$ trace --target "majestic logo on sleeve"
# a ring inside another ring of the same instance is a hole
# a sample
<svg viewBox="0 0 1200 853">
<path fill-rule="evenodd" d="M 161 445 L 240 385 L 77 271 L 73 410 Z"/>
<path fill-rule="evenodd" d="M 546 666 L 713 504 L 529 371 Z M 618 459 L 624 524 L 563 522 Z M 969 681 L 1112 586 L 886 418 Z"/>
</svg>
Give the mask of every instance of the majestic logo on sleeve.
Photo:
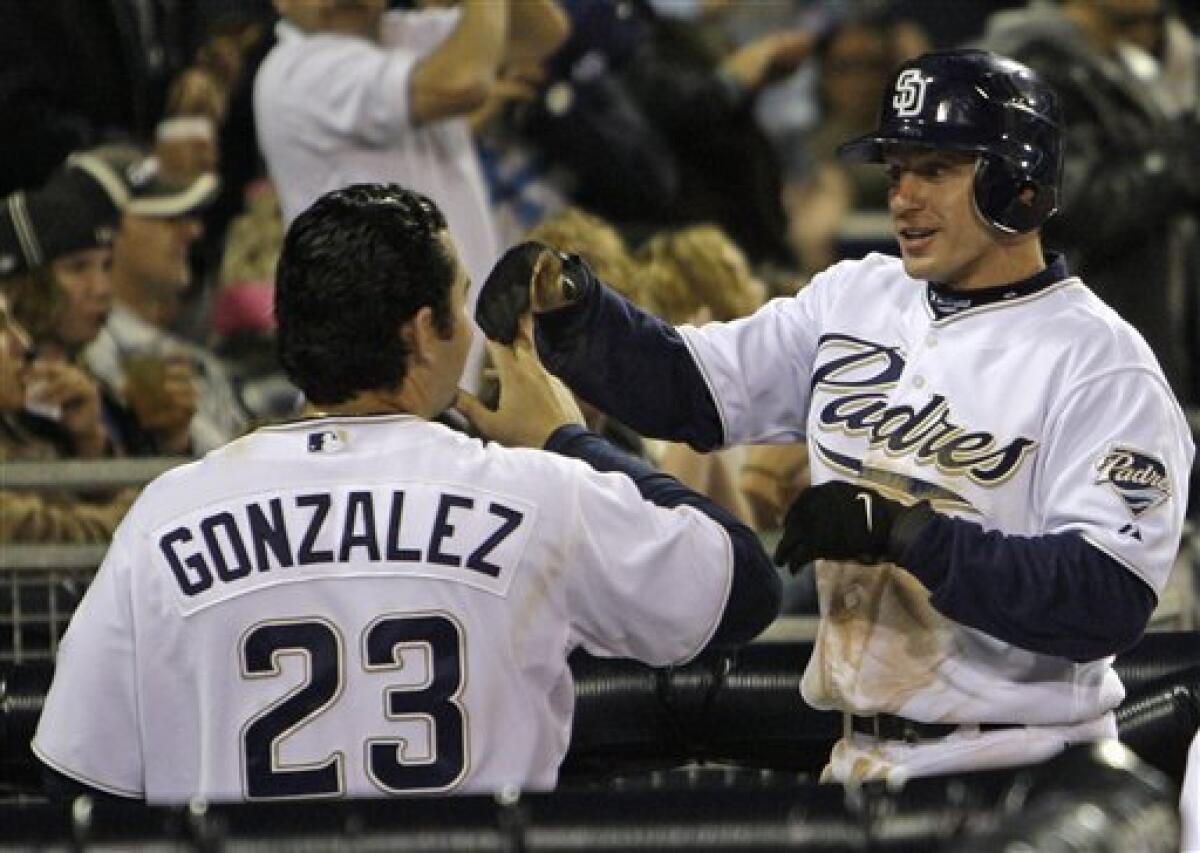
<svg viewBox="0 0 1200 853">
<path fill-rule="evenodd" d="M 1113 488 L 1125 503 L 1134 518 L 1139 518 L 1150 510 L 1166 501 L 1171 495 L 1170 485 L 1165 464 L 1157 458 L 1134 449 L 1116 445 L 1098 461 L 1096 484 L 1106 484 Z"/>
<path fill-rule="evenodd" d="M 965 476 L 980 485 L 992 488 L 1010 479 L 1038 443 L 1022 436 L 1002 444 L 991 432 L 968 430 L 953 421 L 949 401 L 942 394 L 932 394 L 922 405 L 892 405 L 888 390 L 896 385 L 902 377 L 906 362 L 899 349 L 841 334 L 827 334 L 820 341 L 821 349 L 842 351 L 820 364 L 812 376 L 812 386 L 833 396 L 816 413 L 821 429 L 865 437 L 873 448 L 880 448 L 890 456 L 911 456 L 920 464 L 932 464 L 945 476 Z M 836 467 L 861 468 L 861 463 L 823 446 L 817 440 L 815 450 Z M 912 483 L 913 487 L 933 488 L 940 498 L 966 504 L 965 500 L 937 485 Z M 867 472 L 859 470 L 851 472 L 864 476 Z"/>
</svg>

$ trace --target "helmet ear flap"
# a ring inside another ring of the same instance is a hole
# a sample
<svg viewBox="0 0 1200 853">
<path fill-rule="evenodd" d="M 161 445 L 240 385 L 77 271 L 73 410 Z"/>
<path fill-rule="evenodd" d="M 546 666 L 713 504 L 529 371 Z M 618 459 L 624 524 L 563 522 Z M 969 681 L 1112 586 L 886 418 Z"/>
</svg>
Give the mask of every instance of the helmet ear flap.
<svg viewBox="0 0 1200 853">
<path fill-rule="evenodd" d="M 974 181 L 974 197 L 976 207 L 984 221 L 996 229 L 1011 234 L 1030 232 L 1041 226 L 1057 208 L 1057 198 L 1053 188 L 1041 186 L 1021 173 L 1003 158 L 985 153 L 980 158 Z"/>
</svg>

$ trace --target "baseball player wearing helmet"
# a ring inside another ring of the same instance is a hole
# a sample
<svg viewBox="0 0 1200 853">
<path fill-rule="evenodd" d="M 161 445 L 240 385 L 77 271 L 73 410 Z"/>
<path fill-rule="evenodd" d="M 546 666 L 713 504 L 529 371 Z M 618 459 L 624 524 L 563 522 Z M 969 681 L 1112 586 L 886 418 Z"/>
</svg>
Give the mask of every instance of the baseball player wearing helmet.
<svg viewBox="0 0 1200 853">
<path fill-rule="evenodd" d="M 1074 741 L 1116 736 L 1113 709 L 1125 695 L 1111 661 L 1141 637 L 1178 549 L 1194 450 L 1186 421 L 1145 341 L 1040 244 L 1039 227 L 1055 211 L 1062 166 L 1062 122 L 1055 96 L 1028 68 L 991 53 L 957 50 L 926 54 L 899 67 L 882 102 L 878 131 L 842 146 L 842 156 L 884 163 L 900 258 L 877 254 L 833 265 L 795 297 L 774 300 L 748 319 L 675 329 L 641 313 L 578 268 L 564 281 L 548 270 L 533 288 L 537 340 L 544 362 L 582 397 L 640 432 L 709 449 L 731 443 L 809 442 L 813 484 L 790 508 L 776 558 L 794 569 L 815 559 L 822 617 L 801 690 L 810 705 L 845 712 L 845 734 L 834 750 L 825 776 L 839 780 L 907 776 L 1039 761 Z"/>
<path fill-rule="evenodd" d="M 151 483 L 123 522 L 65 637 L 32 748 L 50 769 L 95 791 L 158 802 L 316 798 L 553 787 L 569 738 L 574 696 L 567 656 L 575 648 L 663 665 L 689 660 L 707 644 L 746 642 L 774 618 L 780 602 L 779 576 L 753 533 L 716 505 L 618 451 L 584 429 L 572 397 L 538 363 L 526 325 L 509 346 L 493 346 L 503 394 L 495 412 L 464 395 L 458 405 L 482 428 L 511 448 L 484 443 L 430 420 L 452 402 L 473 329 L 464 307 L 469 282 L 435 204 L 395 185 L 361 185 L 325 195 L 291 225 L 279 264 L 276 293 L 281 363 L 319 411 L 307 420 L 263 428 Z"/>
</svg>

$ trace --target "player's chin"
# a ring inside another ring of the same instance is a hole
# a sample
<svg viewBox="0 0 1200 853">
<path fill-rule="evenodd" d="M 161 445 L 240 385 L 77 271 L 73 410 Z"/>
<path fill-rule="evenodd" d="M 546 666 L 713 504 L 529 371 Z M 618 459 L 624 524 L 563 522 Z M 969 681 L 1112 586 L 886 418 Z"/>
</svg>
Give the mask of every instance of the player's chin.
<svg viewBox="0 0 1200 853">
<path fill-rule="evenodd" d="M 901 249 L 901 259 L 906 274 L 911 278 L 919 280 L 936 280 L 935 270 L 937 266 L 933 258 L 925 255 L 913 255 Z"/>
</svg>

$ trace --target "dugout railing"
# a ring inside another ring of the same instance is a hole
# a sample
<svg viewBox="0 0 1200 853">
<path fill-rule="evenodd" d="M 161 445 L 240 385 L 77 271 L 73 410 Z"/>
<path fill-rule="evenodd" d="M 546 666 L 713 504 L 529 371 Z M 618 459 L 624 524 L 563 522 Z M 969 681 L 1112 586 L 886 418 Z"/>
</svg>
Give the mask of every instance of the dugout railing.
<svg viewBox="0 0 1200 853">
<path fill-rule="evenodd" d="M 584 790 L 568 787 L 550 794 L 507 791 L 491 796 L 269 804 L 191 805 L 153 808 L 79 800 L 63 805 L 0 805 L 0 850 L 392 851 L 397 850 L 440 851 L 766 851 L 770 850 L 1012 853 L 1016 851 L 1087 851 L 1098 853 L 1177 850 L 1179 831 L 1172 786 L 1115 742 L 1077 746 L 1045 763 L 1024 768 L 912 780 L 901 786 L 867 785 L 850 788 L 782 780 L 747 780 Z"/>
</svg>

